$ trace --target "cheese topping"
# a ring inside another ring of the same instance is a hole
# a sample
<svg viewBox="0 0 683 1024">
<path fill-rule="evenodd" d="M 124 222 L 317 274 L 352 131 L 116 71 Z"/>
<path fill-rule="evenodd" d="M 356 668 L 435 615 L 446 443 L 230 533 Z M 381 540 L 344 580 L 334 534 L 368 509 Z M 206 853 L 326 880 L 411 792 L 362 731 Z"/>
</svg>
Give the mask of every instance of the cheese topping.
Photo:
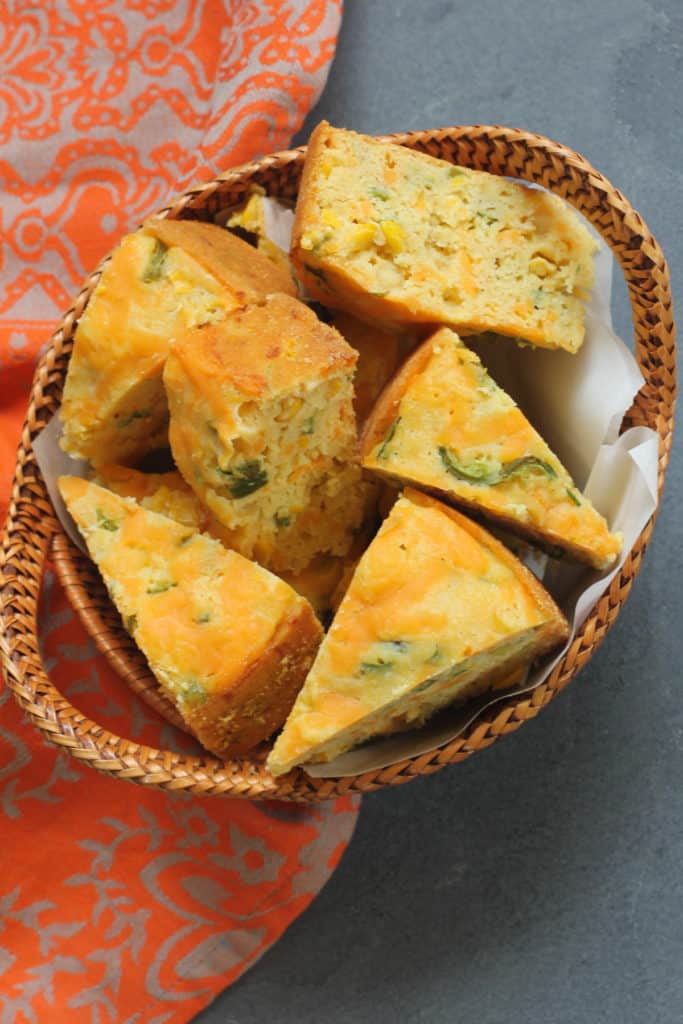
<svg viewBox="0 0 683 1024">
<path fill-rule="evenodd" d="M 307 603 L 284 582 L 232 550 L 227 552 L 220 543 L 90 482 L 74 477 L 60 477 L 59 487 L 69 511 L 74 518 L 125 625 L 148 660 L 150 668 L 202 743 L 221 757 L 242 751 L 267 738 L 283 721 L 304 678 L 322 631 Z"/>
<path fill-rule="evenodd" d="M 523 659 L 563 636 L 567 625 L 548 597 L 515 559 L 484 531 L 436 501 L 416 492 L 408 492 L 397 501 L 377 536 L 361 558 L 353 579 L 268 763 L 275 773 L 311 759 L 328 759 L 362 739 L 418 721 L 467 690 L 495 668 L 506 674 Z M 493 682 L 489 674 L 483 685 Z"/>
</svg>

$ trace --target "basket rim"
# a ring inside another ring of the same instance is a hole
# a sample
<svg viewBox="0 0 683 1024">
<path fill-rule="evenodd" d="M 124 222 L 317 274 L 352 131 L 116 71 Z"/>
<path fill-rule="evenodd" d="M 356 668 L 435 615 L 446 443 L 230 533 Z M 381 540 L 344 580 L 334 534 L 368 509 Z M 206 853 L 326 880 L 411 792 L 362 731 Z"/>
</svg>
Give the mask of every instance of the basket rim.
<svg viewBox="0 0 683 1024">
<path fill-rule="evenodd" d="M 660 438 L 657 510 L 637 539 L 622 568 L 579 630 L 569 650 L 542 686 L 521 698 L 512 696 L 484 710 L 461 736 L 430 752 L 361 775 L 328 779 L 312 778 L 301 767 L 276 780 L 253 757 L 222 762 L 211 756 L 192 757 L 141 745 L 114 734 L 84 716 L 55 688 L 44 671 L 37 647 L 36 608 L 45 561 L 56 538 L 65 536 L 53 512 L 32 448 L 32 441 L 59 403 L 48 390 L 63 383 L 64 374 L 56 365 L 108 257 L 89 275 L 71 307 L 63 315 L 35 371 L 28 409 L 17 457 L 12 498 L 4 530 L 0 569 L 5 577 L 0 592 L 0 650 L 8 686 L 19 703 L 46 737 L 101 772 L 164 788 L 264 799 L 280 798 L 307 802 L 399 784 L 462 760 L 534 717 L 576 674 L 594 652 L 617 617 L 641 565 L 659 509 L 672 442 L 676 388 L 676 348 L 668 269 L 663 254 L 641 217 L 619 191 L 580 154 L 539 134 L 501 126 L 470 125 L 397 133 L 379 138 L 427 151 L 448 144 L 465 147 L 473 165 L 538 183 L 560 194 L 592 221 L 618 260 L 628 282 L 636 336 L 636 355 L 645 379 L 628 420 L 653 426 Z M 190 214 L 232 185 L 246 189 L 258 176 L 282 174 L 301 165 L 307 147 L 300 146 L 242 164 L 180 194 L 155 215 L 178 217 Z M 65 586 L 72 603 L 75 582 Z M 508 168 L 516 159 L 514 175 Z M 583 207 L 593 202 L 589 215 Z"/>
</svg>

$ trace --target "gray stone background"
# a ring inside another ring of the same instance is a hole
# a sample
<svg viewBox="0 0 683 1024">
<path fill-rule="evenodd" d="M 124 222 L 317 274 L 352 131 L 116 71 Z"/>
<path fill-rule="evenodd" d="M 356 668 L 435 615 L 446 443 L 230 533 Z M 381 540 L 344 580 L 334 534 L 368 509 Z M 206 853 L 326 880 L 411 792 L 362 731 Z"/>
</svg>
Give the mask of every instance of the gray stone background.
<svg viewBox="0 0 683 1024">
<path fill-rule="evenodd" d="M 475 1021 L 480 1024 L 680 1024 L 683 1018 L 683 710 L 680 675 L 683 658 L 681 515 L 683 460 L 678 436 L 662 510 L 641 574 L 615 627 L 578 679 L 533 722 L 458 767 L 364 799 L 355 837 L 332 880 L 309 909 L 260 963 L 197 1018 L 202 1024 L 310 1024 Z M 324 95 L 297 141 L 304 141 L 319 118 L 371 133 L 468 123 L 499 123 L 540 132 L 581 152 L 616 185 L 642 214 L 670 260 L 674 297 L 681 296 L 683 157 L 683 2 L 679 0 L 477 0 L 347 0 L 338 51 Z M 629 309 L 623 287 L 615 289 L 615 319 L 622 337 L 629 334 Z"/>
</svg>

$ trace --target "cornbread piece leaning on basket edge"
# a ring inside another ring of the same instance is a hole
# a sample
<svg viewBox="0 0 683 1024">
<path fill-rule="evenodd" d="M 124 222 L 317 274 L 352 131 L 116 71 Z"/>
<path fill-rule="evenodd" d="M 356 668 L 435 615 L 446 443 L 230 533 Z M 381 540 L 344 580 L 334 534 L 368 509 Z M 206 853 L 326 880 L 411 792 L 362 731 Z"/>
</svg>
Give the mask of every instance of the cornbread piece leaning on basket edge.
<svg viewBox="0 0 683 1024">
<path fill-rule="evenodd" d="M 96 462 L 136 462 L 148 452 L 167 443 L 168 409 L 162 383 L 162 371 L 171 337 L 184 327 L 214 322 L 250 301 L 261 301 L 271 292 L 297 293 L 290 275 L 261 253 L 223 228 L 195 221 L 169 221 L 157 218 L 149 220 L 142 229 L 123 238 L 105 269 L 77 326 L 64 389 L 61 413 L 64 424 L 62 447 L 70 454 Z"/>
<path fill-rule="evenodd" d="M 550 650 L 568 636 L 568 624 L 540 583 L 507 549 L 476 524 L 432 498 L 409 489 L 400 497 L 361 560 L 302 690 L 266 764 L 277 775 L 305 762 L 329 760 L 366 739 L 417 725 L 446 704 L 482 693 L 519 666 Z"/>
<path fill-rule="evenodd" d="M 322 629 L 309 604 L 276 576 L 214 540 L 81 478 L 60 477 L 60 492 L 82 535 L 127 629 L 145 655 L 156 678 L 202 745 L 223 759 L 243 754 L 271 735 L 283 723 L 302 684 L 322 636 Z"/>
<path fill-rule="evenodd" d="M 144 508 L 163 515 L 195 530 L 205 532 L 222 542 L 227 531 L 211 514 L 178 472 L 143 473 L 131 468 L 115 465 L 102 465 L 98 466 L 94 482 L 123 497 L 132 498 Z M 299 573 L 282 572 L 277 574 L 311 604 L 320 620 L 325 621 L 338 602 L 343 579 L 356 563 L 364 545 L 368 541 L 367 531 L 363 531 L 356 538 L 347 556 L 318 555 Z"/>
<path fill-rule="evenodd" d="M 230 534 L 230 546 L 276 571 L 300 572 L 319 553 L 346 555 L 362 522 L 375 487 L 362 479 L 353 409 L 352 379 L 357 355 L 337 332 L 319 321 L 312 309 L 286 295 L 273 295 L 261 305 L 234 312 L 222 322 L 184 333 L 173 340 L 164 374 L 171 415 L 170 440 L 175 461 L 184 478 Z"/>
<path fill-rule="evenodd" d="M 309 291 L 324 304 L 340 308 L 377 324 L 445 323 L 467 334 L 490 330 L 541 346 L 577 351 L 584 338 L 584 299 L 592 287 L 594 274 L 592 257 L 597 245 L 574 212 L 557 197 L 487 173 L 456 166 L 410 149 L 334 128 L 322 121 L 310 137 L 297 204 L 291 255 L 299 277 Z"/>
<path fill-rule="evenodd" d="M 607 523 L 575 485 L 570 475 L 511 398 L 491 378 L 476 355 L 449 328 L 441 328 L 425 341 L 409 358 L 379 399 L 363 433 L 362 446 L 363 466 L 390 479 L 424 487 L 471 510 L 477 511 L 547 547 L 558 548 L 572 557 L 603 570 L 617 558 L 623 542 L 620 534 L 610 534 Z"/>
</svg>

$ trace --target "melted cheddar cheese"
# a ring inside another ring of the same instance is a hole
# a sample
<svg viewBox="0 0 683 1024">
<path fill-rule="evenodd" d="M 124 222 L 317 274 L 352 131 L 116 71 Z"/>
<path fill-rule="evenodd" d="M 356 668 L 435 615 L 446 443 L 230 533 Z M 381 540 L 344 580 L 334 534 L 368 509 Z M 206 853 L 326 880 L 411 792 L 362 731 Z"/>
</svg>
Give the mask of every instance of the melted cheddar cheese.
<svg viewBox="0 0 683 1024">
<path fill-rule="evenodd" d="M 363 740 L 417 724 L 445 704 L 494 686 L 496 681 L 561 641 L 567 634 L 567 623 L 537 580 L 495 539 L 458 513 L 417 492 L 407 491 L 397 502 L 360 562 L 296 703 L 267 761 L 273 774 L 280 774 L 299 764 L 333 758 Z"/>
<path fill-rule="evenodd" d="M 577 487 L 561 463 L 512 400 L 490 377 L 477 357 L 451 330 L 444 328 L 432 335 L 411 357 L 376 407 L 363 439 L 363 466 L 390 478 L 425 487 L 464 506 L 482 512 L 553 548 L 557 547 L 599 569 L 607 568 L 620 553 L 622 537 L 609 531 L 607 523 Z"/>
<path fill-rule="evenodd" d="M 197 737 L 210 750 L 223 758 L 242 751 L 267 738 L 282 723 L 304 678 L 322 631 L 308 604 L 280 579 L 212 539 L 92 483 L 75 477 L 61 477 L 59 483 L 61 494 L 83 537 L 125 625 L 149 662 L 150 668 Z"/>
<path fill-rule="evenodd" d="M 584 340 L 584 301 L 593 285 L 593 255 L 597 244 L 573 211 L 557 197 L 492 174 L 459 167 L 404 147 L 334 128 L 322 121 L 310 137 L 297 204 L 291 254 L 298 276 L 310 293 L 325 305 L 346 310 L 364 320 L 386 326 L 422 323 L 446 323 L 466 334 L 491 330 L 545 347 L 576 351 Z"/>
</svg>

